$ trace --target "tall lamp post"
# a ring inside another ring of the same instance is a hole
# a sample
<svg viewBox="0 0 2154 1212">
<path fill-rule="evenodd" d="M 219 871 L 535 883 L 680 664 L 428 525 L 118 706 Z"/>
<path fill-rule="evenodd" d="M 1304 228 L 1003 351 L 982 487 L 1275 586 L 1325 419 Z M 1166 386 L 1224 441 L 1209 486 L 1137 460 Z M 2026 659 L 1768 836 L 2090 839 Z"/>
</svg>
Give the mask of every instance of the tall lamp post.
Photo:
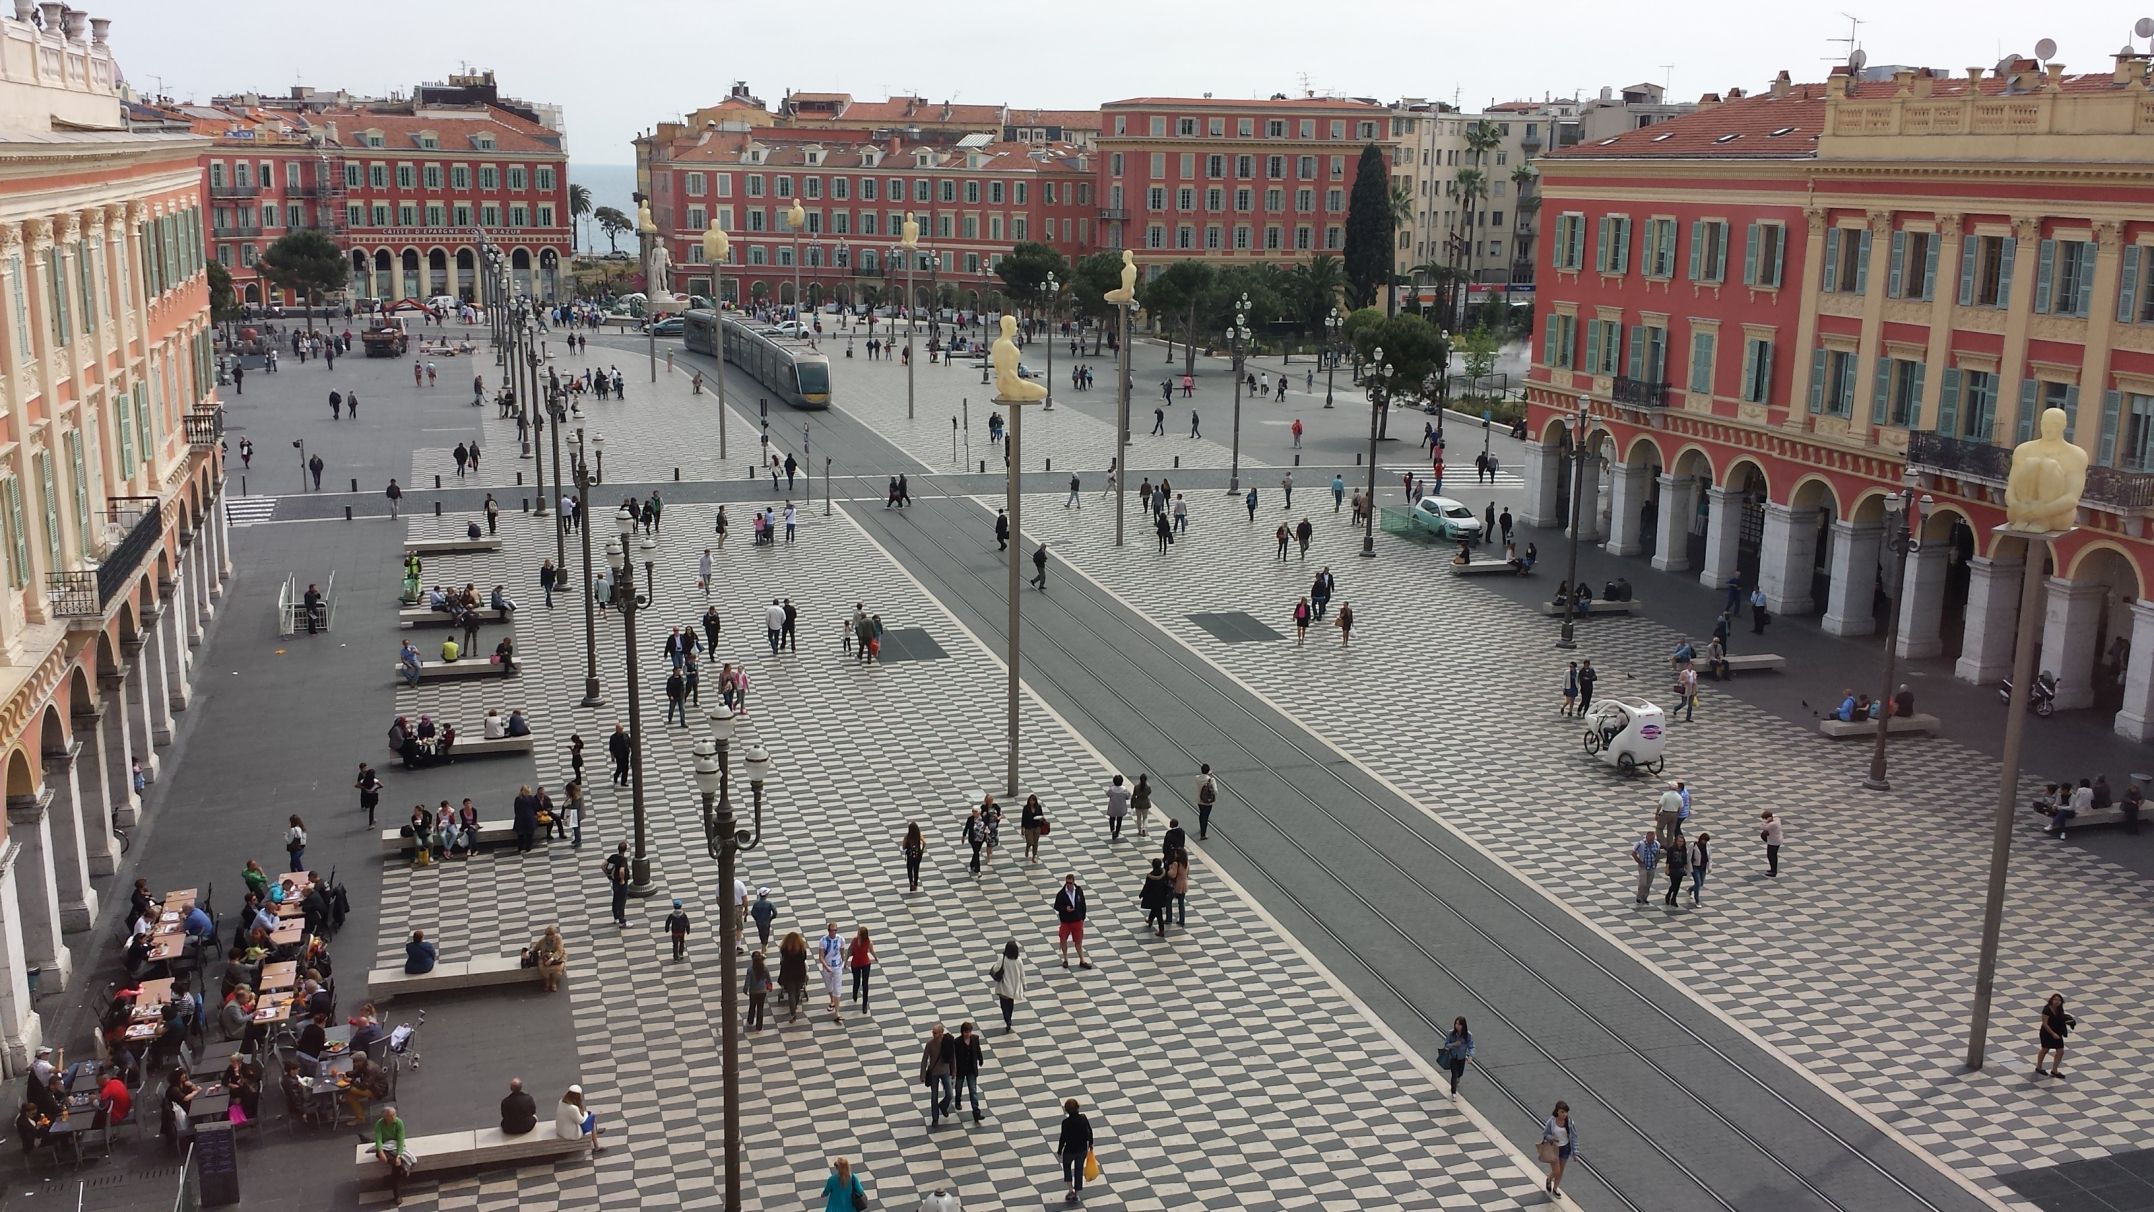
<svg viewBox="0 0 2154 1212">
<path fill-rule="evenodd" d="M 563 480 L 564 463 L 562 458 L 561 431 L 568 416 L 567 407 L 561 398 L 564 394 L 556 383 L 550 381 L 544 385 L 543 393 L 546 410 L 551 421 L 551 436 L 554 473 L 552 497 L 556 500 L 565 495 Z M 557 556 L 556 567 L 565 569 L 567 565 L 565 520 L 556 515 Z M 548 495 L 542 476 L 538 493 L 542 500 Z M 537 385 L 537 369 L 534 363 L 533 380 Z"/>
<path fill-rule="evenodd" d="M 1337 360 L 1337 345 L 1345 321 L 1336 307 L 1332 307 L 1323 322 L 1326 331 L 1325 344 L 1327 386 L 1324 409 L 1334 408 L 1333 387 Z"/>
<path fill-rule="evenodd" d="M 721 904 L 721 1021 L 724 1145 L 724 1212 L 738 1212 L 741 1208 L 742 1135 L 740 1126 L 738 978 L 733 940 L 740 929 L 738 898 L 733 895 L 737 854 L 760 846 L 763 791 L 773 763 L 761 744 L 747 745 L 743 763 L 753 797 L 754 829 L 738 830 L 730 797 L 730 745 L 736 724 L 733 712 L 720 704 L 707 714 L 712 736 L 696 744 L 694 761 L 695 777 L 702 800 L 702 816 L 707 853 L 717 861 Z"/>
<path fill-rule="evenodd" d="M 1242 363 L 1244 343 L 1250 339 L 1251 333 L 1245 324 L 1250 301 L 1245 291 L 1234 305 L 1234 318 L 1228 330 L 1230 349 L 1230 363 L 1234 379 L 1234 402 L 1232 418 L 1232 447 L 1229 494 L 1233 495 L 1239 493 L 1239 434 L 1242 388 Z"/>
<path fill-rule="evenodd" d="M 660 296 L 660 284 L 654 280 L 655 275 L 646 274 L 644 316 L 650 381 L 656 384 L 658 376 L 655 346 L 657 316 L 654 307 Z M 645 219 L 639 229 L 641 264 L 651 267 L 653 246 L 663 238 L 653 219 Z M 639 195 L 636 200 L 641 203 L 645 200 Z"/>
<path fill-rule="evenodd" d="M 1572 479 L 1572 498 L 1569 512 L 1568 561 L 1563 621 L 1556 647 L 1562 651 L 1575 648 L 1574 627 L 1578 543 L 1582 524 L 1583 482 L 1589 463 L 1587 443 L 1590 399 L 1581 395 L 1573 438 L 1571 475 Z"/>
<path fill-rule="evenodd" d="M 806 211 L 797 197 L 785 214 L 792 235 L 793 265 L 795 275 L 794 319 L 802 325 L 802 336 L 806 336 L 803 305 L 800 246 L 800 236 L 807 220 Z"/>
<path fill-rule="evenodd" d="M 585 452 L 585 431 L 579 427 L 576 436 L 576 455 L 573 471 L 577 494 L 577 527 L 581 536 L 582 576 L 580 595 L 583 601 L 586 642 L 586 666 L 585 691 L 580 705 L 587 707 L 605 706 L 605 702 L 598 674 L 595 638 L 595 596 L 593 585 L 588 491 L 591 483 L 589 462 Z M 603 447 L 603 435 L 592 438 L 592 446 Z"/>
<path fill-rule="evenodd" d="M 1119 325 L 1117 415 L 1117 447 L 1114 457 L 1119 469 L 1119 459 L 1130 447 L 1129 432 L 1132 382 L 1130 361 L 1129 332 L 1137 303 L 1133 300 L 1114 303 Z M 1118 547 L 1123 544 L 1125 511 L 1126 469 L 1121 469 L 1116 478 L 1117 499 L 1115 543 Z"/>
<path fill-rule="evenodd" d="M 640 713 L 640 679 L 635 622 L 638 612 L 652 604 L 651 596 L 638 593 L 632 540 L 637 519 L 624 507 L 615 512 L 618 542 L 607 545 L 608 562 L 617 556 L 613 603 L 623 618 L 630 711 L 631 785 L 634 842 L 631 869 L 632 889 L 639 895 L 647 895 L 651 889 L 643 755 L 645 750 Z M 653 584 L 652 572 L 657 546 L 656 536 L 647 535 L 640 541 L 645 557 L 645 578 Z"/>
<path fill-rule="evenodd" d="M 1384 361 L 1382 347 L 1372 349 L 1372 365 L 1380 368 L 1376 389 L 1371 392 L 1371 429 L 1368 463 L 1367 509 L 1364 521 L 1364 534 L 1360 556 L 1370 558 L 1375 555 L 1373 538 L 1377 511 L 1376 498 L 1376 453 L 1382 409 L 1388 394 L 1388 383 L 1393 367 Z"/>
<path fill-rule="evenodd" d="M 724 311 L 722 282 L 723 266 L 729 255 L 729 239 L 721 228 L 714 224 L 700 237 L 706 260 L 712 267 L 713 338 L 717 354 L 716 378 L 717 386 L 719 455 L 721 464 L 727 460 Z"/>
<path fill-rule="evenodd" d="M 1051 410 L 1054 379 L 1053 368 L 1053 357 L 1055 340 L 1054 323 L 1058 301 L 1058 293 L 1061 283 L 1052 271 L 1046 275 L 1044 285 L 1047 302 L 1047 345 L 1045 386 L 1047 391 L 1042 410 Z M 1119 449 L 1116 453 L 1117 467 L 1120 453 Z"/>
<path fill-rule="evenodd" d="M 1899 585 L 1893 596 L 1890 629 L 1887 636 L 1883 685 L 1878 701 L 1878 718 L 1869 773 L 1863 784 L 1867 789 L 1881 791 L 1891 789 L 1887 778 L 1887 737 L 1891 714 L 1890 705 L 1896 669 L 1898 637 L 1905 604 L 1907 581 L 1906 556 L 1920 546 L 1918 535 L 1921 517 L 1935 502 L 1929 494 L 1922 495 L 1919 512 L 1911 507 L 1916 477 L 1910 471 L 1906 489 L 1886 497 L 1884 546 L 1898 561 Z"/>
<path fill-rule="evenodd" d="M 899 247 L 905 259 L 906 267 L 906 300 L 905 311 L 907 319 L 906 338 L 907 418 L 910 422 L 914 417 L 914 338 L 916 326 L 917 306 L 914 283 L 918 257 L 918 227 L 911 212 L 907 212 L 901 229 L 902 237 Z"/>
</svg>

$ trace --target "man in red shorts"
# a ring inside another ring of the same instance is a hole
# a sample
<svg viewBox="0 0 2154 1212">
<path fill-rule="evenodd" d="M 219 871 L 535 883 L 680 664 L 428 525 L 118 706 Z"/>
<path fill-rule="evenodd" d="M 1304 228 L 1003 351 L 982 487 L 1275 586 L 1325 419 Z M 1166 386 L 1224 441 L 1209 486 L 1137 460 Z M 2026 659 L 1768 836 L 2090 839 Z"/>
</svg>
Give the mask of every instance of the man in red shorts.
<svg viewBox="0 0 2154 1212">
<path fill-rule="evenodd" d="M 1075 875 L 1066 874 L 1063 885 L 1055 897 L 1054 906 L 1060 922 L 1058 940 L 1062 965 L 1065 969 L 1069 967 L 1068 952 L 1073 942 L 1076 946 L 1080 968 L 1089 969 L 1093 967 L 1086 958 L 1083 946 L 1084 924 L 1087 912 L 1086 900 Z"/>
</svg>

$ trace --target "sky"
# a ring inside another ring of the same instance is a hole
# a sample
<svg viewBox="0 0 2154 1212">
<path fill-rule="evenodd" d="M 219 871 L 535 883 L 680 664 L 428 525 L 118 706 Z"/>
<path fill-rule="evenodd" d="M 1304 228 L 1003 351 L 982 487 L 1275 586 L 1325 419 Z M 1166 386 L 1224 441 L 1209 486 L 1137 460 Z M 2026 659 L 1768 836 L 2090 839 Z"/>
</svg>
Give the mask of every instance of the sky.
<svg viewBox="0 0 2154 1212">
<path fill-rule="evenodd" d="M 1531 4 L 1439 4 L 1424 0 L 1357 0 L 1349 24 L 1323 20 L 1324 7 L 1267 0 L 1088 0 L 1079 6 L 932 8 L 910 20 L 888 5 L 829 0 L 817 6 L 713 0 L 624 0 L 596 6 L 551 0 L 467 0 L 311 8 L 253 0 L 177 4 L 169 0 L 98 0 L 87 11 L 114 20 L 112 42 L 124 74 L 140 89 L 186 101 L 237 91 L 286 92 L 294 83 L 377 95 L 469 68 L 493 68 L 506 94 L 564 106 L 571 163 L 632 164 L 631 138 L 653 124 L 722 98 L 736 78 L 773 107 L 788 89 L 1067 109 L 1143 95 L 1267 96 L 1275 92 L 1456 101 L 1471 109 L 1494 101 L 1596 93 L 1600 87 L 1659 81 L 1680 101 L 1736 86 L 1755 91 L 1784 68 L 1798 81 L 1820 78 L 1846 55 L 1851 13 L 1869 62 L 1961 70 L 2054 39 L 2069 71 L 2108 71 L 2138 16 L 2154 14 L 2154 0 L 2133 7 L 2083 3 L 2044 13 L 2001 0 L 1789 0 L 1764 6 L 1693 0 L 1610 6 L 1603 0 L 1539 0 Z"/>
</svg>

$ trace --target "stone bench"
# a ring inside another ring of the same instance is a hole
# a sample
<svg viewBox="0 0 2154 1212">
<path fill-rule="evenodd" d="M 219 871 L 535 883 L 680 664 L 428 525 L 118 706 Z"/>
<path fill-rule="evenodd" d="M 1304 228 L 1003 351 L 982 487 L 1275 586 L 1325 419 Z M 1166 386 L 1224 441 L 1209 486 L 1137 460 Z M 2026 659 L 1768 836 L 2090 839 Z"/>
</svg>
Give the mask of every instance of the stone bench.
<svg viewBox="0 0 2154 1212">
<path fill-rule="evenodd" d="M 1454 563 L 1449 566 L 1453 575 L 1466 576 L 1499 575 L 1532 575 L 1530 570 L 1523 571 L 1509 562 L 1500 560 L 1486 560 L 1460 564 Z"/>
<path fill-rule="evenodd" d="M 513 822 L 509 820 L 485 820 L 481 819 L 474 845 L 496 844 L 514 841 Z M 382 851 L 387 854 L 395 854 L 415 850 L 414 839 L 403 834 L 400 827 L 381 831 Z"/>
<path fill-rule="evenodd" d="M 406 552 L 422 555 L 438 555 L 498 552 L 502 549 L 502 540 L 498 537 L 477 538 L 457 537 L 409 540 L 404 545 Z"/>
<path fill-rule="evenodd" d="M 493 757 L 533 753 L 535 746 L 535 734 L 492 739 L 459 737 L 450 754 L 451 761 L 471 757 Z M 421 764 L 433 764 L 429 761 Z"/>
<path fill-rule="evenodd" d="M 407 629 L 437 627 L 444 628 L 456 626 L 456 617 L 446 612 L 419 607 L 398 610 L 399 628 Z M 481 624 L 495 625 L 510 622 L 508 612 L 486 609 L 476 612 Z"/>
<path fill-rule="evenodd" d="M 1617 601 L 1596 598 L 1583 607 L 1574 609 L 1573 613 L 1577 616 L 1608 615 L 1627 615 L 1636 613 L 1643 603 L 1636 599 Z M 1541 606 L 1543 614 L 1553 617 L 1563 617 L 1566 608 L 1561 604 L 1545 601 Z"/>
<path fill-rule="evenodd" d="M 466 960 L 439 960 L 431 971 L 421 974 L 406 973 L 401 966 L 373 970 L 367 978 L 367 995 L 372 1001 L 383 1002 L 396 995 L 532 983 L 540 982 L 540 970 L 536 967 L 524 967 L 518 954 L 480 956 Z"/>
<path fill-rule="evenodd" d="M 1777 654 L 1761 653 L 1725 656 L 1723 659 L 1730 672 L 1784 672 L 1787 664 L 1786 658 Z"/>
<path fill-rule="evenodd" d="M 1821 733 L 1831 739 L 1849 739 L 1875 737 L 1877 722 L 1873 719 L 1843 721 L 1829 717 L 1818 721 Z M 1933 715 L 1919 713 L 1905 717 L 1888 717 L 1887 733 L 1909 733 L 1936 734 L 1939 730 L 1939 719 Z"/>
<path fill-rule="evenodd" d="M 468 680 L 492 677 L 499 678 L 516 676 L 516 669 L 492 662 L 489 653 L 483 657 L 447 662 L 432 660 L 422 661 L 420 667 L 422 684 L 429 681 Z M 404 666 L 399 662 L 393 666 L 394 677 L 399 682 L 403 682 Z"/>
<path fill-rule="evenodd" d="M 552 1120 L 541 1118 L 531 1132 L 513 1136 L 504 1135 L 498 1126 L 407 1139 L 407 1147 L 415 1160 L 411 1172 L 429 1172 L 570 1155 L 590 1149 L 594 1139 L 590 1137 L 561 1139 Z M 368 1143 L 355 1144 L 355 1163 L 363 1173 L 380 1171 L 383 1167 Z"/>
</svg>

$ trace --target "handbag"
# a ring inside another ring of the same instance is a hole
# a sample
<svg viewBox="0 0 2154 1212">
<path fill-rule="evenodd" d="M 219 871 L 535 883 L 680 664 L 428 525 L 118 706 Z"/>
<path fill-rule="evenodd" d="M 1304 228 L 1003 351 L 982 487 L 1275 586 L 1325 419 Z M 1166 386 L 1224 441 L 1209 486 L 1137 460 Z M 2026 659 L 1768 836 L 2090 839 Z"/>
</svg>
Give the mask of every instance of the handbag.
<svg viewBox="0 0 2154 1212">
<path fill-rule="evenodd" d="M 989 971 L 988 975 L 991 982 L 1000 982 L 1004 976 L 1004 967 L 997 965 Z"/>
<path fill-rule="evenodd" d="M 1043 837 L 1049 835 L 1051 831 L 1051 823 L 1048 819 L 1043 817 L 1040 822 L 1038 832 Z"/>
<path fill-rule="evenodd" d="M 1555 1142 L 1547 1140 L 1543 1140 L 1538 1143 L 1536 1152 L 1539 1160 L 1544 1163 L 1553 1163 L 1559 1160 L 1560 1152 Z"/>
<path fill-rule="evenodd" d="M 1087 1155 L 1084 1165 L 1084 1174 L 1087 1181 L 1097 1181 L 1101 1175 L 1101 1168 L 1097 1160 L 1096 1151 L 1088 1147 Z"/>
</svg>

